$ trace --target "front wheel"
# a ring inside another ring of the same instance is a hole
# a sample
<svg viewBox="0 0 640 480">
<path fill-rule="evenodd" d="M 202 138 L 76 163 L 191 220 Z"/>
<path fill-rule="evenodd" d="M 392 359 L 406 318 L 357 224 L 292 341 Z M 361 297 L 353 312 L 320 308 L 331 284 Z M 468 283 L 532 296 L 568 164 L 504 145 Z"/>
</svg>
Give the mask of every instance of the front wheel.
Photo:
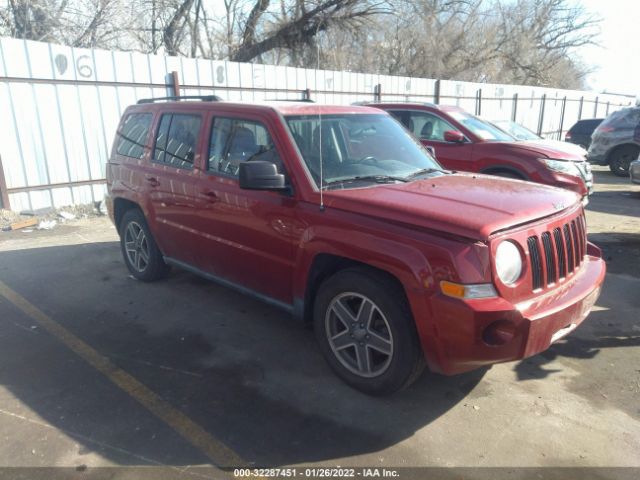
<svg viewBox="0 0 640 480">
<path fill-rule="evenodd" d="M 629 145 L 617 149 L 612 153 L 609 166 L 611 171 L 617 176 L 624 177 L 628 176 L 629 174 L 630 163 L 638 157 L 640 150 L 636 147 Z"/>
<path fill-rule="evenodd" d="M 323 283 L 317 295 L 314 310 L 314 330 L 322 352 L 332 369 L 349 385 L 368 394 L 379 395 L 389 394 L 411 384 L 424 369 L 424 360 L 410 310 L 402 290 L 394 281 L 375 271 L 366 269 L 349 269 L 336 274 Z"/>
<path fill-rule="evenodd" d="M 131 209 L 125 213 L 120 224 L 121 249 L 125 263 L 132 275 L 138 279 L 146 282 L 157 280 L 165 276 L 169 269 L 164 261 L 161 253 L 149 229 L 145 218 L 142 212 L 137 209 Z"/>
</svg>

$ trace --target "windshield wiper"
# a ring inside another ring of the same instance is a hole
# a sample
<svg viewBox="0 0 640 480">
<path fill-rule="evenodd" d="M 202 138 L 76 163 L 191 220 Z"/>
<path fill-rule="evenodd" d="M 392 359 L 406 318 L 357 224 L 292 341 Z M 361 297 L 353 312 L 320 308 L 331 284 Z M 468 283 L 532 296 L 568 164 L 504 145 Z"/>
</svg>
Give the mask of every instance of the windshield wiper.
<svg viewBox="0 0 640 480">
<path fill-rule="evenodd" d="M 362 176 L 358 176 L 332 180 L 323 183 L 323 186 L 336 184 L 343 183 L 348 183 L 358 181 L 372 181 L 376 183 L 383 183 L 404 182 L 408 182 L 407 178 L 403 177 L 399 177 L 387 175 L 366 175 Z"/>
<path fill-rule="evenodd" d="M 446 173 L 444 170 L 435 168 L 424 168 L 426 169 L 421 169 L 411 174 L 406 177 L 404 177 L 406 181 L 410 179 L 413 179 L 421 175 L 424 175 L 432 173 Z"/>
</svg>

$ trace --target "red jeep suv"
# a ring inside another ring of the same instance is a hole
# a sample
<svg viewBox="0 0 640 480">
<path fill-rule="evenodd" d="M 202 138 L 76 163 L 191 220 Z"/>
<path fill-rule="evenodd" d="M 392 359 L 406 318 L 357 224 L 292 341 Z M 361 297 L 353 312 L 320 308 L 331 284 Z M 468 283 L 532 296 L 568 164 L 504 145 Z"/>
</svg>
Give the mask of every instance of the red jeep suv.
<svg viewBox="0 0 640 480">
<path fill-rule="evenodd" d="M 425 145 L 433 149 L 439 162 L 448 169 L 483 173 L 526 180 L 569 189 L 584 197 L 591 193 L 593 181 L 590 165 L 583 156 L 536 142 L 519 141 L 501 129 L 482 119 L 472 115 L 457 107 L 428 104 L 398 103 L 368 104 L 387 111 L 395 117 Z"/>
<path fill-rule="evenodd" d="M 588 242 L 581 196 L 563 189 L 483 175 L 447 172 L 393 117 L 378 109 L 356 106 L 322 106 L 306 103 L 279 102 L 246 104 L 217 101 L 162 101 L 156 98 L 125 109 L 107 168 L 109 211 L 119 233 L 124 261 L 133 276 L 144 281 L 160 279 L 171 264 L 254 296 L 313 324 L 321 350 L 333 370 L 351 386 L 374 395 L 393 392 L 417 378 L 425 364 L 433 371 L 451 375 L 493 363 L 519 359 L 541 352 L 582 323 L 598 297 L 606 270 L 598 248 Z"/>
</svg>

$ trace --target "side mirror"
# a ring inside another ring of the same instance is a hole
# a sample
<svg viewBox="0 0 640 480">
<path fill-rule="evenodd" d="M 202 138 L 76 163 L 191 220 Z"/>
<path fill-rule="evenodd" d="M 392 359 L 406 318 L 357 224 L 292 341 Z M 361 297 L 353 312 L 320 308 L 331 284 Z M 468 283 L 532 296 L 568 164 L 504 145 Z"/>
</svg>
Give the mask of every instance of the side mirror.
<svg viewBox="0 0 640 480">
<path fill-rule="evenodd" d="M 465 139 L 464 135 L 459 131 L 455 130 L 448 130 L 444 132 L 444 140 L 447 142 L 458 143 L 462 143 L 466 140 Z"/>
<path fill-rule="evenodd" d="M 272 162 L 255 160 L 255 161 L 240 162 L 239 167 L 239 185 L 242 189 L 265 190 L 285 190 L 286 188 L 284 175 L 278 173 L 276 165 Z"/>
</svg>

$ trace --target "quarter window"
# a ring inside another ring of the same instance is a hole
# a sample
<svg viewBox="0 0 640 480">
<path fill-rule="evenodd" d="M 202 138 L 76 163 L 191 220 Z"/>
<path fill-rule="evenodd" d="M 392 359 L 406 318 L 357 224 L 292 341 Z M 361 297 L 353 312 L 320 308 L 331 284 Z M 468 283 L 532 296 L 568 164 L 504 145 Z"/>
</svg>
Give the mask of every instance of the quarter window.
<svg viewBox="0 0 640 480">
<path fill-rule="evenodd" d="M 152 115 L 149 113 L 131 114 L 127 116 L 123 125 L 117 134 L 117 143 L 116 150 L 117 154 L 134 158 L 141 158 L 144 153 L 144 149 L 152 120 Z"/>
<path fill-rule="evenodd" d="M 164 114 L 161 119 L 156 138 L 154 153 L 154 161 L 167 164 L 179 168 L 192 168 L 194 161 L 197 141 L 200 129 L 201 119 L 198 115 L 172 114 Z"/>
<path fill-rule="evenodd" d="M 215 118 L 211 132 L 208 165 L 208 171 L 230 175 L 238 177 L 239 166 L 243 161 L 262 160 L 274 163 L 282 174 L 282 163 L 269 132 L 263 124 L 257 121 L 228 118 Z"/>
</svg>

